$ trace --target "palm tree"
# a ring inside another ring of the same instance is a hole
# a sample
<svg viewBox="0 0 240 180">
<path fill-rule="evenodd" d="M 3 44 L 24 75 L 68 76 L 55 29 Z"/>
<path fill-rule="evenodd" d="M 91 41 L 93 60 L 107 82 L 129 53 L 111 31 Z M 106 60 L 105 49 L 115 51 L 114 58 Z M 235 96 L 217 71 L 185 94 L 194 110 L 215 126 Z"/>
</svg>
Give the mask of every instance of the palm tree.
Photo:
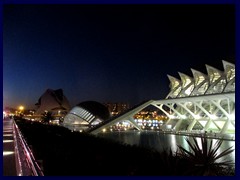
<svg viewBox="0 0 240 180">
<path fill-rule="evenodd" d="M 42 115 L 42 122 L 46 123 L 50 123 L 48 122 L 53 119 L 52 113 L 50 112 L 44 112 Z"/>
<path fill-rule="evenodd" d="M 206 136 L 202 137 L 201 136 L 201 141 L 202 147 L 201 149 L 197 142 L 196 137 L 193 138 L 193 142 L 190 141 L 189 138 L 186 138 L 187 144 L 189 145 L 190 149 L 189 151 L 178 145 L 179 149 L 178 153 L 177 154 L 182 160 L 186 162 L 187 166 L 186 171 L 185 170 L 186 175 L 198 175 L 202 176 L 221 175 L 227 175 L 223 173 L 226 173 L 225 169 L 229 167 L 234 164 L 233 162 L 226 160 L 222 160 L 223 157 L 233 152 L 235 150 L 231 148 L 233 147 L 228 148 L 220 153 L 218 153 L 218 151 L 223 142 L 223 140 L 217 140 L 217 141 L 213 146 L 213 142 L 211 138 L 210 143 L 208 143 L 208 140 Z"/>
</svg>

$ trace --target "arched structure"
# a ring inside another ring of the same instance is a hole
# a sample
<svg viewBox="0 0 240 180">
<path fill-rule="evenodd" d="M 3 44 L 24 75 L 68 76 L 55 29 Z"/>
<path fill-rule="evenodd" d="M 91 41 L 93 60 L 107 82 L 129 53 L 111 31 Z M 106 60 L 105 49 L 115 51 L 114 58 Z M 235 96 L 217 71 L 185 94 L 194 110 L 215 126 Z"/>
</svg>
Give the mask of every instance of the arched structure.
<svg viewBox="0 0 240 180">
<path fill-rule="evenodd" d="M 83 128 L 84 129 L 89 127 L 94 126 L 107 119 L 110 117 L 110 114 L 107 107 L 95 101 L 85 101 L 83 102 L 78 104 L 70 110 L 70 111 L 64 118 L 63 125 L 70 128 L 70 130 L 72 126 L 76 126 L 76 125 Z"/>
<path fill-rule="evenodd" d="M 206 65 L 208 74 L 206 75 L 199 71 L 192 69 L 193 78 L 181 73 L 179 73 L 181 80 L 168 75 L 170 82 L 170 91 L 166 98 L 162 100 L 151 100 L 142 103 L 117 116 L 107 120 L 92 128 L 88 129 L 89 133 L 96 134 L 116 123 L 122 121 L 129 121 L 137 130 L 142 130 L 142 127 L 137 124 L 134 119 L 133 116 L 143 109 L 151 105 L 155 106 L 165 114 L 168 118 L 168 120 L 163 129 L 168 128 L 177 131 L 185 130 L 189 132 L 197 128 L 206 131 L 212 130 L 217 133 L 223 134 L 235 132 L 235 65 L 223 60 L 224 72 L 208 65 Z"/>
</svg>

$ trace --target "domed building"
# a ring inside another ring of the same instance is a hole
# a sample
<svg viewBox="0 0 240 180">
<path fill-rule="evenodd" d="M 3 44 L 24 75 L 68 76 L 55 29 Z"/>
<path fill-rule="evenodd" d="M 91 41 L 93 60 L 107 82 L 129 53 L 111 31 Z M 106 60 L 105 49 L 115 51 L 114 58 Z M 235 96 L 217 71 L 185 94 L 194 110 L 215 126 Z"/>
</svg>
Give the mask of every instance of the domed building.
<svg viewBox="0 0 240 180">
<path fill-rule="evenodd" d="M 65 117 L 63 123 L 64 126 L 72 130 L 73 130 L 73 128 L 85 129 L 91 126 L 93 126 L 98 124 L 101 122 L 110 118 L 110 114 L 108 108 L 102 104 L 98 102 L 94 101 L 85 101 L 83 102 L 78 104 L 70 110 L 68 114 Z"/>
</svg>

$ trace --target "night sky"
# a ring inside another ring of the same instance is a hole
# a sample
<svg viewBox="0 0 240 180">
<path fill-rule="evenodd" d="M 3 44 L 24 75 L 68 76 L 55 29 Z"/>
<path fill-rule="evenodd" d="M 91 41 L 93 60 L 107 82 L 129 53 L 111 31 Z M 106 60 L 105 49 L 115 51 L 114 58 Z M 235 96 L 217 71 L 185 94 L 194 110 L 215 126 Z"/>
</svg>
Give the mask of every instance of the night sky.
<svg viewBox="0 0 240 180">
<path fill-rule="evenodd" d="M 129 5 L 58 5 L 3 5 L 3 106 L 16 107 L 21 104 L 28 108 L 33 108 L 38 99 L 48 88 L 57 89 L 62 88 L 65 95 L 73 106 L 80 102 L 88 100 L 94 100 L 102 103 L 107 102 L 127 102 L 133 105 L 149 99 L 164 99 L 169 91 L 169 81 L 166 74 L 179 78 L 178 71 L 192 76 L 190 68 L 206 73 L 205 64 L 210 65 L 223 70 L 221 59 L 235 64 L 235 14 L 234 5 Z"/>
</svg>

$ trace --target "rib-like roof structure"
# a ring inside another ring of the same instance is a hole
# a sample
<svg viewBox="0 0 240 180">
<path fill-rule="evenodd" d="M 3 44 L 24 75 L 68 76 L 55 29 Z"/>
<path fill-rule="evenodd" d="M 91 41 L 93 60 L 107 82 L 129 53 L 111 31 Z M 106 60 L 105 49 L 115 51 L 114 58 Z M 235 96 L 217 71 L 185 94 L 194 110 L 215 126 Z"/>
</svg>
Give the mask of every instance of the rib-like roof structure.
<svg viewBox="0 0 240 180">
<path fill-rule="evenodd" d="M 64 124 L 71 125 L 95 125 L 109 118 L 110 116 L 110 114 L 108 108 L 102 104 L 98 102 L 94 101 L 85 101 L 80 103 L 73 108 L 71 110 L 65 117 L 64 120 Z"/>
<path fill-rule="evenodd" d="M 235 65 L 224 60 L 222 60 L 224 71 L 221 71 L 216 68 L 209 65 L 206 65 L 207 75 L 197 70 L 193 69 L 191 69 L 193 76 L 194 77 L 191 77 L 185 74 L 181 73 L 179 73 L 179 74 L 181 81 L 178 79 L 169 75 L 168 76 L 168 77 L 170 81 L 170 91 L 166 99 L 173 98 L 181 97 L 194 96 L 212 94 L 217 94 L 225 92 L 235 92 Z"/>
</svg>

